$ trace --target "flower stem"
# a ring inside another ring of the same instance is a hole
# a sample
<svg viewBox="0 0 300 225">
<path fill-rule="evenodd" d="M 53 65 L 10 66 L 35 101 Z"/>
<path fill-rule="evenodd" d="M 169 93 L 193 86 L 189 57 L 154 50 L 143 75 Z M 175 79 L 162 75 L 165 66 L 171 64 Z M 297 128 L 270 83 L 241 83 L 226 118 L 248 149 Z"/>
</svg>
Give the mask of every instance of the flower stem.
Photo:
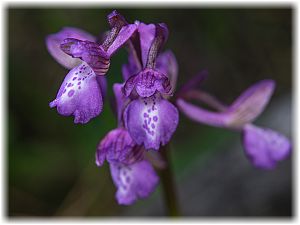
<svg viewBox="0 0 300 225">
<path fill-rule="evenodd" d="M 165 201 L 168 211 L 168 216 L 175 217 L 179 216 L 178 201 L 177 203 L 176 190 L 174 184 L 174 180 L 172 171 L 170 163 L 170 156 L 169 151 L 170 153 L 170 147 L 168 143 L 166 146 L 161 147 L 160 152 L 163 159 L 166 163 L 166 167 L 160 171 L 160 174 Z"/>
</svg>

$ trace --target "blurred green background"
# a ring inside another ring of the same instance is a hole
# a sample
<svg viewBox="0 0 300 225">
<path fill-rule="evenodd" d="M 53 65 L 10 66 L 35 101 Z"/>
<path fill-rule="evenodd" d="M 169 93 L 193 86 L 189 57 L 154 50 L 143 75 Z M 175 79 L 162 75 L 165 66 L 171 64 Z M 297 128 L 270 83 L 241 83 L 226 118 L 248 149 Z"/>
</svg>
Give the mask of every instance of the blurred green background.
<svg viewBox="0 0 300 225">
<path fill-rule="evenodd" d="M 7 176 L 7 215 L 12 217 L 59 216 L 78 216 L 83 217 L 106 216 L 162 216 L 166 214 L 160 186 L 150 198 L 128 207 L 117 205 L 114 199 L 115 188 L 112 182 L 107 164 L 102 169 L 95 166 L 95 150 L 99 141 L 108 131 L 116 126 L 116 121 L 108 104 L 105 104 L 103 113 L 86 125 L 73 125 L 73 118 L 59 116 L 55 109 L 50 109 L 48 103 L 54 99 L 62 81 L 67 73 L 48 53 L 45 44 L 46 35 L 57 32 L 64 26 L 78 27 L 96 35 L 109 29 L 105 16 L 113 9 L 97 7 L 85 8 L 31 8 L 7 6 L 7 71 L 9 107 L 8 115 Z M 292 8 L 204 8 L 187 9 L 172 8 L 116 8 L 129 21 L 139 20 L 147 23 L 164 22 L 168 25 L 170 33 L 165 49 L 172 49 L 177 57 L 179 68 L 179 76 L 178 87 L 198 72 L 204 69 L 209 70 L 209 77 L 203 85 L 204 89 L 219 97 L 222 101 L 229 103 L 250 85 L 262 79 L 269 78 L 276 80 L 277 88 L 269 107 L 259 119 L 258 124 L 274 128 L 291 138 L 292 54 Z M 292 167 L 290 159 L 281 163 L 275 171 L 262 171 L 253 168 L 244 156 L 239 134 L 194 123 L 181 115 L 180 124 L 173 138 L 172 161 L 182 213 L 186 216 L 291 216 L 293 211 L 292 190 Z M 121 50 L 111 61 L 112 66 L 108 74 L 108 97 L 112 96 L 111 85 L 115 82 L 121 82 L 121 65 L 126 61 L 127 51 Z"/>
</svg>

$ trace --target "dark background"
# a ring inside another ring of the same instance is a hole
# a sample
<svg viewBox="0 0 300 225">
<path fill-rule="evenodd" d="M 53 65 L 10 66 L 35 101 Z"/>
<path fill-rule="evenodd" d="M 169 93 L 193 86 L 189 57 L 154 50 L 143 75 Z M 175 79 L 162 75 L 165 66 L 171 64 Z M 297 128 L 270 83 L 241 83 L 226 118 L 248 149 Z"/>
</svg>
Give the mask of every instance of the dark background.
<svg viewBox="0 0 300 225">
<path fill-rule="evenodd" d="M 10 6 L 7 10 L 7 47 L 8 115 L 7 126 L 8 130 L 7 161 L 7 215 L 15 217 L 56 216 L 162 216 L 166 214 L 160 186 L 150 198 L 128 207 L 118 206 L 114 198 L 115 188 L 111 179 L 107 164 L 102 169 L 96 168 L 94 155 L 97 143 L 108 131 L 116 126 L 116 121 L 108 104 L 105 105 L 103 113 L 86 125 L 74 125 L 73 118 L 59 116 L 55 109 L 50 109 L 48 103 L 54 99 L 67 70 L 60 66 L 48 53 L 45 44 L 45 38 L 47 34 L 55 33 L 65 26 L 79 27 L 95 35 L 108 30 L 106 15 L 113 9 L 96 8 L 71 9 L 45 8 L 26 8 Z M 179 86 L 199 71 L 205 69 L 209 70 L 209 77 L 203 85 L 203 89 L 209 91 L 228 104 L 246 88 L 261 79 L 270 78 L 276 80 L 277 88 L 269 106 L 263 115 L 257 120 L 257 124 L 276 129 L 291 138 L 292 54 L 292 9 L 288 7 L 284 8 L 197 8 L 189 9 L 151 8 L 117 9 L 129 21 L 139 20 L 147 23 L 164 22 L 168 25 L 170 33 L 166 48 L 172 49 L 176 55 L 179 66 Z M 229 131 L 193 123 L 181 114 L 179 126 L 173 138 L 172 161 L 182 213 L 186 216 L 218 217 L 223 216 L 237 217 L 252 216 L 293 216 L 292 185 L 292 168 L 290 159 L 283 162 L 273 171 L 263 171 L 253 168 L 245 158 L 240 140 L 240 134 Z M 121 81 L 120 67 L 126 60 L 126 50 L 121 50 L 112 60 L 112 66 L 107 75 L 109 85 L 108 96 L 112 96 L 111 84 Z"/>
</svg>

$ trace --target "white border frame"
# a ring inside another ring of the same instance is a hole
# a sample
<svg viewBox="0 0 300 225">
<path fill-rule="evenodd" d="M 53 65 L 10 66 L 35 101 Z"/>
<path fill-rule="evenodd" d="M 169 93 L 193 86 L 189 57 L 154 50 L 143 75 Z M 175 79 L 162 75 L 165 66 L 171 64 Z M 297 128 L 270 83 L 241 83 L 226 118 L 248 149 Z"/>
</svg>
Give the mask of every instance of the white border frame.
<svg viewBox="0 0 300 225">
<path fill-rule="evenodd" d="M 77 0 L 64 1 L 60 0 L 44 1 L 9 1 L 5 0 L 0 2 L 1 7 L 0 16 L 0 22 L 1 30 L 0 41 L 1 45 L 0 58 L 1 63 L 0 66 L 1 76 L 0 85 L 0 102 L 1 108 L 0 113 L 1 135 L 0 133 L 1 152 L 0 157 L 2 166 L 0 175 L 1 185 L 0 184 L 1 200 L 0 208 L 1 214 L 0 224 L 13 223 L 25 224 L 30 223 L 58 224 L 91 223 L 107 223 L 111 224 L 128 223 L 139 223 L 151 224 L 154 222 L 158 224 L 163 224 L 178 223 L 182 224 L 189 223 L 214 224 L 273 224 L 287 224 L 292 222 L 298 224 L 299 220 L 299 209 L 298 205 L 299 201 L 298 189 L 299 185 L 299 178 L 298 180 L 299 168 L 296 162 L 299 162 L 298 145 L 298 135 L 297 131 L 299 127 L 299 121 L 297 115 L 299 104 L 299 83 L 300 79 L 298 78 L 299 52 L 298 44 L 299 30 L 298 1 L 281 1 L 277 0 L 269 1 L 264 0 L 242 1 L 206 0 L 199 1 L 195 0 L 184 1 L 172 0 L 155 0 L 149 1 L 129 0 L 121 0 L 117 1 L 111 0 L 104 0 L 100 1 L 92 0 L 87 1 Z M 293 47 L 292 51 L 293 59 L 293 70 L 294 78 L 293 89 L 294 93 L 293 100 L 293 117 L 295 121 L 293 128 L 293 137 L 294 141 L 293 154 L 293 179 L 294 191 L 293 196 L 297 198 L 293 202 L 293 220 L 279 219 L 274 220 L 266 218 L 265 219 L 241 218 L 230 218 L 226 219 L 222 218 L 211 219 L 191 218 L 185 218 L 173 220 L 161 219 L 156 218 L 143 220 L 139 219 L 123 219 L 122 217 L 113 219 L 83 219 L 74 217 L 69 219 L 56 217 L 56 218 L 49 217 L 32 219 L 27 218 L 21 219 L 8 218 L 7 213 L 7 184 L 8 180 L 6 168 L 7 170 L 7 142 L 8 134 L 6 133 L 8 124 L 7 117 L 8 108 L 7 83 L 8 82 L 6 70 L 7 64 L 7 47 L 5 43 L 7 43 L 7 10 L 8 6 L 22 6 L 26 7 L 37 6 L 41 7 L 56 6 L 66 6 L 72 8 L 85 6 L 89 7 L 98 5 L 111 7 L 115 6 L 133 7 L 158 7 L 160 8 L 169 6 L 176 7 L 190 6 L 217 7 L 243 7 L 256 6 L 261 7 L 270 6 L 275 7 L 290 6 L 294 9 L 293 28 Z"/>
</svg>

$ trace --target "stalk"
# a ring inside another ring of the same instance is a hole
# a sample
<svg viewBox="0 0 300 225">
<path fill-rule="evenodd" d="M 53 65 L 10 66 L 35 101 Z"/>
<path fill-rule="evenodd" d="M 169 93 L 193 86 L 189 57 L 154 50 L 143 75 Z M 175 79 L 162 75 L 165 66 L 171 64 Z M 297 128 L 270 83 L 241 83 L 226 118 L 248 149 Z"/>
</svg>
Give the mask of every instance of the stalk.
<svg viewBox="0 0 300 225">
<path fill-rule="evenodd" d="M 171 162 L 170 157 L 170 149 L 171 151 L 169 144 L 166 145 L 161 147 L 160 150 L 161 155 L 163 159 L 166 163 L 166 167 L 160 171 L 160 176 L 162 184 L 163 193 L 168 212 L 168 216 L 173 217 L 177 217 L 180 215 L 179 212 L 178 204 L 174 179 L 170 162 Z"/>
</svg>

